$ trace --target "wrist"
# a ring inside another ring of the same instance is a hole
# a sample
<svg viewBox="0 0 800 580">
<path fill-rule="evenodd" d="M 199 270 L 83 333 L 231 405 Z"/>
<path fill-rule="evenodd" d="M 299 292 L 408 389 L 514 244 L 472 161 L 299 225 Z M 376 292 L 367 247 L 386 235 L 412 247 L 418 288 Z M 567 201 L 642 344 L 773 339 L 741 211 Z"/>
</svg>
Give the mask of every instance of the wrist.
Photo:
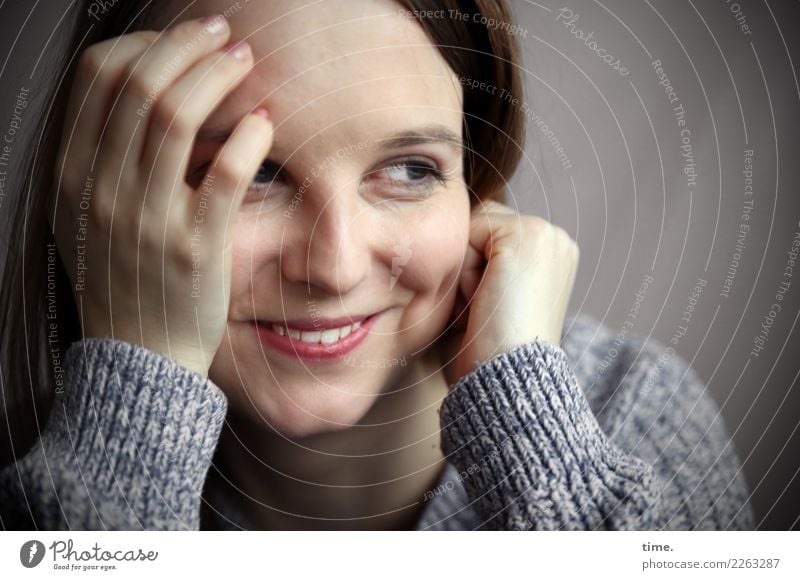
<svg viewBox="0 0 800 580">
<path fill-rule="evenodd" d="M 83 338 L 106 338 L 137 345 L 171 359 L 177 364 L 206 378 L 210 367 L 210 362 L 213 358 L 213 353 L 205 353 L 200 346 L 185 345 L 177 341 L 150 337 L 141 332 L 130 333 L 125 331 L 128 325 L 114 325 L 122 330 L 114 332 L 105 327 L 99 328 L 93 325 L 87 324 L 84 330 Z"/>
</svg>

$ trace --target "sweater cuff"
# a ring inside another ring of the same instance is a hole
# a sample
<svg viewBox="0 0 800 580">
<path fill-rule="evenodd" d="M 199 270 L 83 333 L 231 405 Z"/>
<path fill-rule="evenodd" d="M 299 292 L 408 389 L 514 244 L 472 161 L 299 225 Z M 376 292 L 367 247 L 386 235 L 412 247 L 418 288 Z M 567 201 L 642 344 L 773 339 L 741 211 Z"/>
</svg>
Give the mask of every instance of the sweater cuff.
<svg viewBox="0 0 800 580">
<path fill-rule="evenodd" d="M 44 437 L 52 439 L 52 448 L 43 440 L 44 448 L 60 449 L 73 455 L 88 491 L 113 500 L 117 505 L 130 507 L 133 512 L 132 520 L 157 529 L 161 527 L 197 528 L 201 492 L 227 411 L 227 400 L 223 392 L 209 380 L 164 355 L 141 346 L 117 340 L 93 338 L 74 343 L 65 353 L 66 380 L 64 394 L 56 399 Z M 62 449 L 65 441 L 71 447 Z"/>
<path fill-rule="evenodd" d="M 590 409 L 564 351 L 557 345 L 537 339 L 493 357 L 459 380 L 444 400 L 441 409 L 442 450 L 459 470 L 461 479 L 489 529 L 640 529 L 653 527 L 657 494 L 652 467 L 635 457 L 627 455 L 607 439 Z"/>
</svg>

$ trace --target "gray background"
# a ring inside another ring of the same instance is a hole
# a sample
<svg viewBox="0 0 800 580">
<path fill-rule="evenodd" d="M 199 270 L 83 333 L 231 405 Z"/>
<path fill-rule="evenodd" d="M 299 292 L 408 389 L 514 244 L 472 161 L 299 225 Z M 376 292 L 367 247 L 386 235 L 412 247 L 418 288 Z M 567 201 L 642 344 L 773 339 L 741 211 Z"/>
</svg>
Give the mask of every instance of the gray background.
<svg viewBox="0 0 800 580">
<path fill-rule="evenodd" d="M 540 2 L 513 0 L 523 52 L 527 90 L 525 105 L 557 138 L 572 167 L 564 168 L 543 128 L 529 121 L 525 158 L 511 185 L 510 202 L 559 224 L 572 234 L 581 248 L 581 262 L 570 310 L 588 313 L 614 331 L 620 331 L 644 277 L 653 276 L 631 332 L 667 344 L 681 325 L 688 328 L 674 349 L 697 370 L 718 403 L 744 466 L 759 529 L 800 529 L 800 433 L 800 389 L 796 388 L 800 353 L 800 271 L 798 267 L 760 355 L 749 354 L 781 281 L 792 239 L 799 230 L 798 171 L 800 92 L 798 81 L 800 5 L 797 1 L 651 0 Z M 29 129 L 41 103 L 36 87 L 53 76 L 47 58 L 57 53 L 69 1 L 0 0 L 0 80 L 0 133 L 6 133 L 16 92 L 23 86 L 31 88 L 30 104 L 22 122 Z M 682 158 L 680 132 L 671 106 L 650 62 L 659 59 L 685 112 L 697 173 L 696 185 L 689 188 Z M 631 72 L 622 77 L 556 19 L 563 6 L 580 16 L 574 23 Z M 753 150 L 753 208 L 748 222 L 741 222 L 744 205 L 744 150 Z M 735 251 L 740 223 L 750 224 L 728 298 L 719 295 Z M 706 283 L 688 325 L 681 321 L 693 287 L 701 277 Z M 12 164 L 21 156 L 23 136 L 14 138 Z M 735 17 L 736 3 L 752 34 L 744 34 Z M 0 207 L 0 220 L 7 219 L 5 202 Z"/>
</svg>

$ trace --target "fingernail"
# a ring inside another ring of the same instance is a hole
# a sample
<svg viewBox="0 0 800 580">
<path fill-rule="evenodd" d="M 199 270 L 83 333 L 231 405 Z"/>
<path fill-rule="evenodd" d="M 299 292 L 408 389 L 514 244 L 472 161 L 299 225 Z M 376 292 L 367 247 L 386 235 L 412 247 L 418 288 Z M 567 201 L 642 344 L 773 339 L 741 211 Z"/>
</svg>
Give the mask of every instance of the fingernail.
<svg viewBox="0 0 800 580">
<path fill-rule="evenodd" d="M 248 59 L 251 54 L 251 49 L 249 45 L 246 41 L 241 41 L 234 44 L 228 48 L 229 54 L 234 58 L 238 60 L 244 61 Z"/>
<path fill-rule="evenodd" d="M 219 14 L 214 15 L 206 16 L 200 20 L 200 24 L 204 27 L 205 31 L 211 34 L 219 34 L 227 28 L 227 22 L 223 15 Z"/>
<path fill-rule="evenodd" d="M 266 108 L 262 107 L 257 107 L 253 112 L 254 115 L 260 116 L 264 118 L 265 119 L 270 120 L 271 116 L 269 112 Z"/>
</svg>

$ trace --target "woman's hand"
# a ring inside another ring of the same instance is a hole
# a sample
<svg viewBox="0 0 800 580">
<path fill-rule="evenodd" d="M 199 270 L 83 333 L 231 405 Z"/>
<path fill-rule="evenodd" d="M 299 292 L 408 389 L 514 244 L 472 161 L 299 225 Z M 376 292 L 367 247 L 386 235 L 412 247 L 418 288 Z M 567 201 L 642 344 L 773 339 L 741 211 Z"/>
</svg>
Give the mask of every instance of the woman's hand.
<svg viewBox="0 0 800 580">
<path fill-rule="evenodd" d="M 539 217 L 521 214 L 498 202 L 491 201 L 473 209 L 470 225 L 470 239 L 460 281 L 459 293 L 453 315 L 454 325 L 444 338 L 443 361 L 446 379 L 452 385 L 487 360 L 516 346 L 539 339 L 558 345 L 579 261 L 579 248 L 564 230 Z"/>
<path fill-rule="evenodd" d="M 138 344 L 169 356 L 181 364 L 205 376 L 224 335 L 229 301 L 232 226 L 243 196 L 272 144 L 272 126 L 263 108 L 244 117 L 215 156 L 201 185 L 195 190 L 185 182 L 189 158 L 198 129 L 205 119 L 251 70 L 254 58 L 247 43 L 226 46 L 231 30 L 222 16 L 183 22 L 163 32 L 139 31 L 90 46 L 82 55 L 71 92 L 55 176 L 59 194 L 50 200 L 49 215 L 59 252 L 73 286 L 85 337 L 110 337 Z"/>
</svg>

